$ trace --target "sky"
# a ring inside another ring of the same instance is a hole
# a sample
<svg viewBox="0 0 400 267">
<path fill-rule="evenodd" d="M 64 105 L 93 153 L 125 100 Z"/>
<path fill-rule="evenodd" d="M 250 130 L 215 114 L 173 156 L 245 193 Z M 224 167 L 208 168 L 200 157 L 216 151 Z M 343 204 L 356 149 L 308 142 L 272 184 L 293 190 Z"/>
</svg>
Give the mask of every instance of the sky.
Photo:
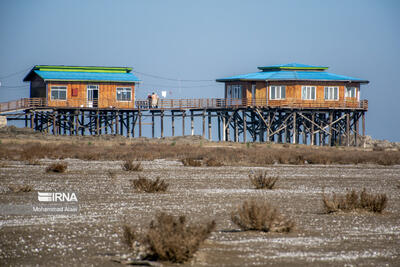
<svg viewBox="0 0 400 267">
<path fill-rule="evenodd" d="M 400 141 L 400 123 L 399 114 L 400 92 L 397 81 L 400 58 L 400 1 L 380 0 L 343 0 L 330 1 L 310 0 L 296 1 L 282 0 L 278 1 L 260 0 L 204 0 L 200 1 L 176 0 L 161 1 L 153 0 L 94 0 L 34 0 L 0 0 L 0 102 L 29 97 L 29 84 L 21 81 L 34 65 L 131 66 L 142 81 L 137 91 L 136 98 L 142 98 L 151 92 L 164 90 L 168 92 L 168 98 L 223 98 L 223 85 L 214 81 L 219 78 L 258 71 L 256 67 L 296 62 L 305 64 L 330 66 L 329 72 L 370 80 L 370 84 L 361 86 L 361 99 L 369 99 L 369 108 L 366 118 L 367 134 L 377 139 Z"/>
</svg>

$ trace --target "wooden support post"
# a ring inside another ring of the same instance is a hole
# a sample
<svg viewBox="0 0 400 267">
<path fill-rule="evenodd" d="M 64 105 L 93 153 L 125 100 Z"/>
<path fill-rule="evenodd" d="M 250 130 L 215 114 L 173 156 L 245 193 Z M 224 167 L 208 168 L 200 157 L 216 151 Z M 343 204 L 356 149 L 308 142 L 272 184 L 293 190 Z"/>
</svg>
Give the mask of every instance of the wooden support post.
<svg viewBox="0 0 400 267">
<path fill-rule="evenodd" d="M 130 124 L 130 112 L 126 112 L 125 115 L 126 113 L 126 126 L 127 136 L 129 139 L 131 135 Z"/>
<path fill-rule="evenodd" d="M 320 130 L 319 133 L 319 145 L 322 146 L 324 145 L 325 141 L 324 132 Z M 319 114 L 320 122 L 320 126 L 322 129 L 323 125 L 323 124 L 325 120 L 325 115 L 323 114 Z"/>
<path fill-rule="evenodd" d="M 121 111 L 119 120 L 120 122 L 120 130 L 119 128 L 120 132 L 120 135 L 123 136 L 124 134 L 124 112 L 122 112 Z"/>
<path fill-rule="evenodd" d="M 190 111 L 191 115 L 190 113 L 191 128 L 191 134 L 193 137 L 194 133 L 194 111 Z"/>
<path fill-rule="evenodd" d="M 34 127 L 34 116 L 32 112 L 30 112 L 30 128 L 33 129 Z"/>
<path fill-rule="evenodd" d="M 359 128 L 358 130 L 359 126 L 359 116 L 358 112 L 353 111 L 353 119 L 354 129 L 355 133 L 354 134 L 355 145 L 357 148 L 358 144 L 358 142 Z"/>
<path fill-rule="evenodd" d="M 186 115 L 184 110 L 182 113 L 182 136 L 185 136 L 185 115 Z"/>
<path fill-rule="evenodd" d="M 151 112 L 152 124 L 152 138 L 156 137 L 155 136 L 155 123 L 154 112 Z"/>
<path fill-rule="evenodd" d="M 115 117 L 115 135 L 118 135 L 119 131 L 119 113 L 118 111 L 114 113 Z"/>
<path fill-rule="evenodd" d="M 28 117 L 26 112 L 25 115 L 25 121 L 24 119 L 25 124 L 25 128 L 29 127 L 28 126 Z"/>
<path fill-rule="evenodd" d="M 238 122 L 237 117 L 235 114 L 234 123 L 234 129 L 235 127 L 234 132 L 234 142 L 238 142 L 239 141 L 238 138 L 239 140 L 238 135 Z"/>
<path fill-rule="evenodd" d="M 45 132 L 48 133 L 49 133 L 50 125 L 50 113 L 48 112 L 44 113 L 47 115 L 45 115 L 46 123 L 46 128 Z"/>
<path fill-rule="evenodd" d="M 85 126 L 84 119 L 85 119 L 84 116 L 85 111 L 81 110 L 83 111 L 79 111 L 81 112 L 81 124 L 80 122 L 81 130 L 81 135 L 84 136 L 85 134 L 85 129 L 84 124 Z"/>
<path fill-rule="evenodd" d="M 160 119 L 161 134 L 161 138 L 165 137 L 164 136 L 164 112 L 165 111 L 161 110 Z"/>
<path fill-rule="evenodd" d="M 349 146 L 350 146 L 350 114 L 348 111 L 346 114 L 346 145 Z"/>
<path fill-rule="evenodd" d="M 138 115 L 139 125 L 139 137 L 142 137 L 142 117 L 141 119 L 142 115 L 142 114 L 140 110 Z"/>
<path fill-rule="evenodd" d="M 257 138 L 257 135 L 255 129 L 255 115 L 253 111 L 251 113 L 251 120 L 252 134 L 253 132 L 252 137 L 252 142 L 256 142 Z"/>
<path fill-rule="evenodd" d="M 208 112 L 208 138 L 211 142 L 212 140 L 212 133 L 211 129 L 212 125 L 212 117 L 211 112 Z"/>
<path fill-rule="evenodd" d="M 298 131 L 297 126 L 297 114 L 295 110 L 293 113 L 293 127 L 292 131 L 293 135 L 293 139 L 292 140 L 293 144 L 297 144 L 298 143 L 297 136 Z"/>
<path fill-rule="evenodd" d="M 54 111 L 52 115 L 53 121 L 52 120 L 53 126 L 53 130 L 52 128 L 53 135 L 56 135 L 57 133 L 56 125 L 57 111 Z"/>
<path fill-rule="evenodd" d="M 268 110 L 267 115 L 267 122 L 266 137 L 266 141 L 269 142 L 271 141 L 270 131 L 271 125 L 271 121 L 270 114 L 271 116 L 270 110 Z"/>
<path fill-rule="evenodd" d="M 246 143 L 247 141 L 247 124 L 246 111 L 244 110 L 242 111 L 243 121 L 243 142 Z"/>
<path fill-rule="evenodd" d="M 105 128 L 104 127 L 105 131 L 105 134 L 108 134 L 109 120 L 108 112 L 104 112 L 106 113 L 103 113 Z"/>
<path fill-rule="evenodd" d="M 329 111 L 329 146 L 333 146 L 334 145 L 333 140 L 333 124 L 332 126 L 333 120 L 333 112 L 331 111 Z"/>
<path fill-rule="evenodd" d="M 131 130 L 132 136 L 131 134 L 132 138 L 135 137 L 135 128 L 137 117 L 134 111 L 132 111 L 132 125 L 131 129 L 133 130 Z"/>
<path fill-rule="evenodd" d="M 220 114 L 217 113 L 217 117 L 218 129 L 218 140 L 221 141 L 221 121 Z"/>
<path fill-rule="evenodd" d="M 365 113 L 363 110 L 361 114 L 362 116 L 362 130 L 363 142 L 363 146 L 365 146 L 365 139 L 366 135 L 365 137 L 366 133 L 365 122 Z"/>
<path fill-rule="evenodd" d="M 171 128 L 172 132 L 172 136 L 176 135 L 175 134 L 175 125 L 174 121 L 175 123 L 174 115 L 174 111 L 172 111 L 171 114 L 171 124 L 172 130 Z"/>
<path fill-rule="evenodd" d="M 310 139 L 311 137 L 311 144 L 312 146 L 315 145 L 315 135 L 314 131 L 315 127 L 314 129 L 315 125 L 314 127 L 315 119 L 315 114 L 316 113 L 312 112 L 311 119 L 312 120 L 311 127 L 311 134 Z"/>
<path fill-rule="evenodd" d="M 303 145 L 307 145 L 307 133 L 306 126 L 306 122 L 303 117 L 302 122 L 302 130 L 303 142 L 302 140 Z"/>
<path fill-rule="evenodd" d="M 206 127 L 205 126 L 205 112 L 203 109 L 202 118 L 202 137 L 205 138 Z"/>
<path fill-rule="evenodd" d="M 222 134 L 222 138 L 225 143 L 226 140 L 226 129 L 225 120 L 225 116 L 222 116 L 222 130 L 223 128 Z"/>
<path fill-rule="evenodd" d="M 100 133 L 101 122 L 100 121 L 99 112 L 97 109 L 96 116 L 96 135 L 98 136 Z"/>
</svg>

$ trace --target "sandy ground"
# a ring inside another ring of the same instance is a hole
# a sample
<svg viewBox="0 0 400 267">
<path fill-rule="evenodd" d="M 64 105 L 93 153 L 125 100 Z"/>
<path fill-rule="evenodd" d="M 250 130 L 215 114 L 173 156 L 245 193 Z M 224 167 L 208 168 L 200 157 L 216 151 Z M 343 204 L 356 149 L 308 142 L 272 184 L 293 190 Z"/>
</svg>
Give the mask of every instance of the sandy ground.
<svg viewBox="0 0 400 267">
<path fill-rule="evenodd" d="M 400 266 L 400 166 L 381 167 L 376 165 L 340 166 L 305 165 L 301 166 L 277 165 L 265 167 L 184 167 L 180 162 L 161 160 L 142 162 L 145 171 L 138 173 L 123 172 L 120 161 L 87 161 L 68 159 L 68 171 L 62 174 L 45 173 L 45 167 L 55 160 L 40 160 L 41 165 L 27 165 L 23 162 L 2 161 L 0 171 L 0 205 L 38 205 L 37 192 L 75 192 L 78 199 L 79 213 L 52 215 L 33 214 L 27 215 L 12 215 L 0 214 L 0 266 L 37 265 L 52 266 L 56 265 L 75 266 L 81 265 L 108 266 L 119 266 L 112 259 L 129 257 L 129 251 L 121 240 L 121 225 L 126 222 L 144 230 L 157 212 L 163 211 L 178 215 L 185 214 L 192 221 L 216 220 L 217 227 L 192 260 L 182 266 L 266 266 L 270 265 L 299 266 Z M 241 232 L 230 220 L 230 214 L 243 200 L 252 199 L 267 200 L 296 223 L 295 231 L 288 234 L 278 234 L 254 232 Z M 383 214 L 355 213 L 323 214 L 321 196 L 324 188 L 325 192 L 345 193 L 347 188 L 360 190 L 364 187 L 375 193 L 386 193 L 389 199 L 388 206 Z M 163 194 L 136 193 L 130 187 L 130 179 L 136 178 L 138 174 L 148 178 L 162 177 L 170 184 L 168 192 Z M 280 177 L 275 190 L 254 190 L 248 181 L 248 173 L 259 170 L 265 170 Z M 8 190 L 9 184 L 28 184 L 33 186 L 34 191 L 26 193 L 13 193 Z M 117 171 L 117 178 L 113 180 L 106 173 L 110 170 Z"/>
</svg>

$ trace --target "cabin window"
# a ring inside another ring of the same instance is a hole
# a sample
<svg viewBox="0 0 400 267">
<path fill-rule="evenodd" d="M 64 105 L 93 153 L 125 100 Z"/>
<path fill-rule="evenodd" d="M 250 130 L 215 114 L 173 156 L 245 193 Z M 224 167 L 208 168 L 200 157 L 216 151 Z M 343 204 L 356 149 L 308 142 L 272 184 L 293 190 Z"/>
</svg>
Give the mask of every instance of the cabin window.
<svg viewBox="0 0 400 267">
<path fill-rule="evenodd" d="M 51 86 L 51 100 L 66 100 L 67 94 L 67 87 L 65 86 Z"/>
<path fill-rule="evenodd" d="M 242 85 L 228 85 L 227 88 L 227 98 L 229 98 L 238 99 L 242 97 Z"/>
<path fill-rule="evenodd" d="M 337 87 L 325 87 L 324 94 L 324 99 L 327 100 L 338 100 L 339 98 L 339 88 Z"/>
<path fill-rule="evenodd" d="M 345 97 L 352 98 L 356 98 L 357 94 L 357 87 L 346 87 L 345 96 Z"/>
<path fill-rule="evenodd" d="M 316 98 L 316 87 L 314 86 L 302 86 L 302 99 L 305 100 L 315 100 Z"/>
<path fill-rule="evenodd" d="M 286 86 L 270 86 L 270 99 L 273 100 L 278 100 L 285 99 L 286 95 Z"/>
<path fill-rule="evenodd" d="M 117 97 L 117 101 L 131 101 L 131 99 L 132 89 L 129 87 L 117 87 L 116 89 Z"/>
</svg>

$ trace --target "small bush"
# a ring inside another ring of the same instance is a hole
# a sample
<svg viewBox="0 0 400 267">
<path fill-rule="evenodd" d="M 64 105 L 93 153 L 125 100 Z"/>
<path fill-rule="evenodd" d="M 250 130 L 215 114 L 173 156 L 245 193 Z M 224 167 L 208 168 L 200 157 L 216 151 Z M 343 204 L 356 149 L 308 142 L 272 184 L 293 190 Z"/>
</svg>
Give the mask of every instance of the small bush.
<svg viewBox="0 0 400 267">
<path fill-rule="evenodd" d="M 365 187 L 359 194 L 354 190 L 343 195 L 337 196 L 334 192 L 331 198 L 327 197 L 324 193 L 322 199 L 324 208 L 326 213 L 331 213 L 339 211 L 345 211 L 364 210 L 377 213 L 381 213 L 386 207 L 387 203 L 387 198 L 386 194 L 370 194 L 366 192 Z"/>
<path fill-rule="evenodd" d="M 64 173 L 66 170 L 68 166 L 67 163 L 63 162 L 57 162 L 59 163 L 54 163 L 49 166 L 46 168 L 46 172 L 47 172 Z"/>
<path fill-rule="evenodd" d="M 198 167 L 202 165 L 201 160 L 199 160 L 191 158 L 184 158 L 186 159 L 182 159 L 181 161 L 183 164 L 185 166 Z"/>
<path fill-rule="evenodd" d="M 223 166 L 223 163 L 220 161 L 214 158 L 209 158 L 211 159 L 206 160 L 206 166 L 213 167 L 218 167 Z"/>
<path fill-rule="evenodd" d="M 264 172 L 260 171 L 253 174 L 249 174 L 249 179 L 252 184 L 257 188 L 255 189 L 273 189 L 278 179 L 278 177 L 267 176 L 267 172 Z"/>
<path fill-rule="evenodd" d="M 284 218 L 276 209 L 272 207 L 267 203 L 263 202 L 261 203 L 257 203 L 254 201 L 245 201 L 237 210 L 231 213 L 231 221 L 245 231 L 252 230 L 268 232 L 290 232 L 294 227 L 294 223 L 290 220 Z"/>
<path fill-rule="evenodd" d="M 31 192 L 33 189 L 31 185 L 9 185 L 8 187 L 10 191 L 15 192 L 13 193 L 26 192 Z"/>
<path fill-rule="evenodd" d="M 187 224 L 185 216 L 176 217 L 165 213 L 161 213 L 155 218 L 157 219 L 151 221 L 149 228 L 146 234 L 141 236 L 137 235 L 132 227 L 125 225 L 124 228 L 124 240 L 132 249 L 136 249 L 137 244 L 140 243 L 143 248 L 139 250 L 145 253 L 141 259 L 168 261 L 176 263 L 182 263 L 190 259 L 198 249 L 200 245 L 211 233 L 215 228 L 215 221 L 208 222 L 204 225 L 194 224 Z"/>
<path fill-rule="evenodd" d="M 125 160 L 123 164 L 122 165 L 123 170 L 128 171 L 142 171 L 143 169 L 140 162 L 138 163 L 133 163 L 133 161 L 131 160 Z"/>
<path fill-rule="evenodd" d="M 164 192 L 168 189 L 169 184 L 162 180 L 158 177 L 154 180 L 142 177 L 139 176 L 139 178 L 134 180 L 131 180 L 132 184 L 133 187 L 137 190 L 141 192 L 151 193 L 158 192 Z"/>
</svg>

